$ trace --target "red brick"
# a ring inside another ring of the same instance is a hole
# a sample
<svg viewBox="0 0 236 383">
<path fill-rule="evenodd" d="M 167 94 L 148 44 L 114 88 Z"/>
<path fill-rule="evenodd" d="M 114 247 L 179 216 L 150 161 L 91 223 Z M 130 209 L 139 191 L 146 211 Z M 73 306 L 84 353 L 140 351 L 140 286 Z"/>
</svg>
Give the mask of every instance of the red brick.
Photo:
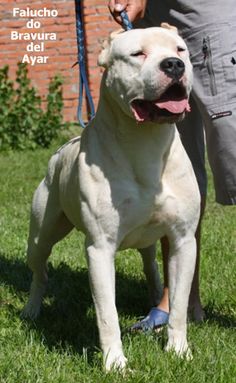
<svg viewBox="0 0 236 383">
<path fill-rule="evenodd" d="M 70 17 L 66 16 L 68 17 L 61 17 L 58 19 L 58 23 L 67 24 L 73 24 L 71 25 L 75 26 L 75 17 Z"/>
<path fill-rule="evenodd" d="M 37 19 L 37 21 L 40 21 L 42 26 L 42 27 L 46 25 L 55 25 L 55 23 L 57 20 L 57 18 L 43 18 L 41 19 Z"/>
<path fill-rule="evenodd" d="M 45 28 L 42 28 L 43 31 L 50 33 L 65 32 L 69 31 L 68 30 L 68 29 L 67 25 L 63 25 L 59 24 L 61 25 L 55 23 L 54 25 L 50 25 Z"/>
<path fill-rule="evenodd" d="M 0 42 L 1 46 L 0 55 L 2 65 L 7 63 L 10 64 L 10 76 L 15 79 L 15 71 L 17 61 L 21 60 L 26 51 L 26 47 L 30 41 L 23 40 L 13 41 L 10 40 L 10 32 L 15 29 L 22 33 L 27 32 L 53 32 L 57 33 L 57 41 L 45 41 L 45 50 L 42 54 L 50 57 L 47 64 L 38 64 L 33 67 L 29 65 L 29 75 L 35 85 L 44 96 L 47 92 L 48 81 L 57 73 L 61 73 L 64 78 L 63 90 L 65 103 L 64 114 L 65 120 L 71 120 L 72 116 L 76 120 L 76 113 L 78 93 L 78 68 L 71 68 L 72 64 L 77 60 L 77 47 L 75 23 L 75 13 L 74 0 L 47 0 L 43 2 L 39 0 L 29 1 L 25 0 L 7 1 L 0 0 L 0 9 L 2 17 L 0 36 Z M 87 0 L 83 2 L 83 12 L 84 14 L 88 72 L 90 88 L 94 99 L 95 104 L 97 104 L 101 77 L 103 69 L 97 66 L 97 58 L 101 48 L 101 43 L 116 26 L 109 13 L 107 6 L 104 1 L 96 0 Z M 14 6 L 24 9 L 28 6 L 32 9 L 40 9 L 44 7 L 58 10 L 58 17 L 54 18 L 37 18 L 36 20 L 41 22 L 41 28 L 32 30 L 26 28 L 25 24 L 28 19 L 18 18 L 12 18 L 12 9 Z M 86 118 L 86 104 L 84 101 L 83 110 Z"/>
</svg>

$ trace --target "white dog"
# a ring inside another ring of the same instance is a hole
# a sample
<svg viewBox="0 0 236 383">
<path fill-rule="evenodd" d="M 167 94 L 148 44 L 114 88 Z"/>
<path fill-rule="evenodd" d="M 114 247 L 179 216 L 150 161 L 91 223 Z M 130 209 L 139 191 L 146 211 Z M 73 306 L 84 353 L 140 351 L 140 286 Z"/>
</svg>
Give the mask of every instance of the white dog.
<svg viewBox="0 0 236 383">
<path fill-rule="evenodd" d="M 65 145 L 54 154 L 49 163 L 47 175 L 36 190 L 33 201 L 28 248 L 28 263 L 34 274 L 29 301 L 24 310 L 24 315 L 34 317 L 38 316 L 47 280 L 46 262 L 54 244 L 67 235 L 74 227 L 86 234 L 86 251 L 92 295 L 96 310 L 100 341 L 103 352 L 106 371 L 113 367 L 124 368 L 126 359 L 123 353 L 118 318 L 115 301 L 115 277 L 114 260 L 117 249 L 138 248 L 143 258 L 145 271 L 154 304 L 158 301 L 160 287 L 155 260 L 155 241 L 165 235 L 169 238 L 170 247 L 169 274 L 170 283 L 170 311 L 167 350 L 173 349 L 179 354 L 187 353 L 186 324 L 188 299 L 195 265 L 196 247 L 194 234 L 198 223 L 200 199 L 198 188 L 190 162 L 183 148 L 175 125 L 189 109 L 188 99 L 192 80 L 192 70 L 186 45 L 175 30 L 166 25 L 165 28 L 148 28 L 113 34 L 100 55 L 99 63 L 106 68 L 101 85 L 101 94 L 97 114 L 84 131 L 81 138 L 76 138 Z"/>
</svg>

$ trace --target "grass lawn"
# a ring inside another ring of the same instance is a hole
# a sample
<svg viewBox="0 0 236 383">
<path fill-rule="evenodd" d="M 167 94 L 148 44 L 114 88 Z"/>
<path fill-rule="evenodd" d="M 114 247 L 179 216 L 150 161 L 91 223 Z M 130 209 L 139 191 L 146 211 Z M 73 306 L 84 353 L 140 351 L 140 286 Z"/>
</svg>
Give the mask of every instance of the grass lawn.
<svg viewBox="0 0 236 383">
<path fill-rule="evenodd" d="M 30 205 L 33 191 L 45 173 L 47 161 L 56 148 L 55 144 L 51 149 L 29 152 L 0 154 L 0 329 L 0 383 L 11 383 L 75 383 L 125 382 L 144 383 L 207 383 L 236 383 L 236 334 L 235 330 L 236 314 L 236 212 L 235 207 L 223 207 L 215 204 L 211 177 L 209 181 L 208 202 L 203 227 L 202 240 L 201 291 L 206 314 L 206 321 L 199 325 L 188 323 L 188 338 L 195 358 L 189 362 L 179 359 L 174 355 L 163 351 L 167 333 L 143 335 L 145 334 L 130 335 L 124 330 L 148 310 L 147 291 L 139 255 L 134 251 L 128 250 L 117 254 L 117 304 L 122 331 L 124 348 L 132 373 L 127 373 L 125 377 L 117 373 L 104 374 L 98 340 L 95 313 L 89 289 L 87 269 L 83 249 L 83 235 L 74 231 L 71 235 L 55 247 L 49 263 L 49 286 L 40 318 L 36 322 L 21 321 L 20 316 L 21 310 L 27 299 L 31 275 L 26 265 L 25 251 L 26 247 Z"/>
</svg>

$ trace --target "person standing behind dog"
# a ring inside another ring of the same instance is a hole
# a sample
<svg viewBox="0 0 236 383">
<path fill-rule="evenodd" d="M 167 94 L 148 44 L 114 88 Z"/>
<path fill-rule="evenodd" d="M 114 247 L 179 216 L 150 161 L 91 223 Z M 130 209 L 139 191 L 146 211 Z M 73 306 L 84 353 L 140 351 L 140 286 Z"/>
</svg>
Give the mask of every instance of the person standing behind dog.
<svg viewBox="0 0 236 383">
<path fill-rule="evenodd" d="M 205 318 L 201 303 L 199 289 L 200 240 L 201 220 L 204 213 L 207 190 L 207 181 L 204 156 L 205 150 L 204 133 L 205 129 L 206 144 L 210 166 L 213 174 L 216 202 L 225 205 L 236 205 L 236 199 L 236 47 L 236 15 L 235 0 L 227 0 L 223 2 L 219 0 L 197 0 L 193 2 L 188 0 L 110 0 L 107 5 L 116 22 L 121 23 L 120 12 L 125 9 L 130 20 L 137 27 L 142 28 L 156 26 L 160 26 L 161 22 L 166 22 L 177 27 L 180 34 L 187 44 L 189 50 L 194 73 L 194 81 L 191 100 L 191 112 L 178 127 L 182 141 L 192 163 L 198 183 L 201 195 L 201 215 L 196 233 L 197 249 L 197 261 L 189 301 L 189 309 L 192 313 L 195 320 L 199 321 Z M 168 323 L 169 302 L 168 295 L 168 240 L 165 236 L 161 241 L 164 267 L 164 283 L 163 298 L 157 307 L 153 308 L 143 320 L 131 327 L 135 329 L 151 329 Z"/>
</svg>

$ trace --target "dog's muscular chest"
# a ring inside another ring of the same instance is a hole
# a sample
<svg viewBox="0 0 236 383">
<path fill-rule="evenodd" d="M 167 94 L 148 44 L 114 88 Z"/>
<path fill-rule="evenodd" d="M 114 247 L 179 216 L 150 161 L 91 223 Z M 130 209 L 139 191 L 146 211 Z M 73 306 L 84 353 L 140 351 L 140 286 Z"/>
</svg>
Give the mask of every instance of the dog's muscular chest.
<svg viewBox="0 0 236 383">
<path fill-rule="evenodd" d="M 148 189 L 126 179 L 117 181 L 111 185 L 108 183 L 97 189 L 94 196 L 93 201 L 84 201 L 82 210 L 83 220 L 86 224 L 88 232 L 92 229 L 97 231 L 91 235 L 96 237 L 99 232 L 109 238 L 116 243 L 117 248 L 123 249 L 128 248 L 146 247 L 152 244 L 166 233 L 166 228 L 171 220 L 170 214 L 168 212 L 168 199 L 165 192 L 163 194 L 163 184 L 153 189 Z"/>
<path fill-rule="evenodd" d="M 110 150 L 111 145 L 104 145 L 104 141 L 100 142 L 100 136 L 96 135 L 94 131 L 87 132 L 90 136 L 93 145 L 88 145 L 88 140 L 84 140 L 84 145 L 79 156 L 79 182 L 81 210 L 81 216 L 84 226 L 91 237 L 96 238 L 103 236 L 116 243 L 116 248 L 139 247 L 144 247 L 155 242 L 159 238 L 165 234 L 168 214 L 168 191 L 164 186 L 162 180 L 164 168 L 167 160 L 165 154 L 172 137 L 171 132 L 167 129 L 158 132 L 159 140 L 152 137 L 154 133 L 150 134 L 152 139 L 148 139 L 149 145 L 141 145 L 142 140 L 135 141 L 126 151 L 124 142 L 122 148 L 113 142 L 112 150 Z"/>
<path fill-rule="evenodd" d="M 124 234 L 120 245 L 120 249 L 131 248 L 144 248 L 156 242 L 156 240 L 165 235 L 171 225 L 176 219 L 174 212 L 170 207 L 171 206 L 170 199 L 172 199 L 162 192 L 159 192 L 153 197 L 150 192 L 150 199 L 142 197 L 142 193 L 140 193 L 141 199 L 136 201 L 131 199 L 130 204 L 132 207 L 123 218 L 123 226 L 121 221 L 121 232 Z M 132 215 L 132 211 L 136 212 Z"/>
</svg>

